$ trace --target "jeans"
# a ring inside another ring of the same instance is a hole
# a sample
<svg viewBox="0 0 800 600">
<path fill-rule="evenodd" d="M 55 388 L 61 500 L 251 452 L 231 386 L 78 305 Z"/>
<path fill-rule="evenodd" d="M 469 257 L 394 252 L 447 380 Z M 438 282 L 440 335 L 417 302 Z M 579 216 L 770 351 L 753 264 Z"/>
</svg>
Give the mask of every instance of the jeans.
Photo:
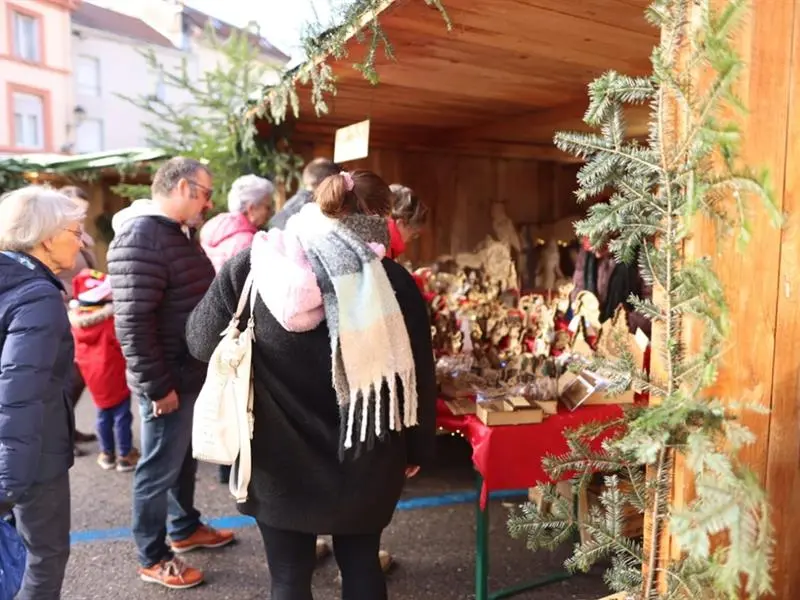
<svg viewBox="0 0 800 600">
<path fill-rule="evenodd" d="M 195 483 L 197 463 L 192 456 L 191 442 L 193 409 L 196 396 L 179 395 L 180 406 L 176 412 L 158 417 L 153 416 L 151 402 L 143 398 L 138 399 L 142 423 L 141 428 L 142 456 L 135 470 L 133 496 L 133 533 L 141 566 L 147 568 L 174 556 L 166 543 L 167 533 L 173 541 L 182 541 L 191 536 L 200 525 L 200 513 L 194 508 Z"/>
<path fill-rule="evenodd" d="M 101 451 L 114 456 L 116 448 L 120 457 L 126 457 L 132 450 L 132 423 L 131 402 L 130 398 L 126 398 L 122 403 L 114 407 L 106 409 L 98 409 L 96 424 Z"/>
<path fill-rule="evenodd" d="M 69 474 L 65 473 L 52 481 L 33 485 L 23 494 L 13 510 L 16 526 L 28 553 L 27 562 L 22 587 L 15 599 L 20 600 L 59 600 L 65 572 L 70 553 L 70 543 L 71 509 Z"/>
<path fill-rule="evenodd" d="M 258 522 L 264 543 L 271 580 L 271 600 L 313 600 L 311 589 L 312 576 L 316 565 L 316 535 L 272 528 Z M 342 600 L 388 600 L 385 578 L 378 556 L 381 533 L 365 535 L 333 535 L 334 552 L 342 577 Z"/>
</svg>

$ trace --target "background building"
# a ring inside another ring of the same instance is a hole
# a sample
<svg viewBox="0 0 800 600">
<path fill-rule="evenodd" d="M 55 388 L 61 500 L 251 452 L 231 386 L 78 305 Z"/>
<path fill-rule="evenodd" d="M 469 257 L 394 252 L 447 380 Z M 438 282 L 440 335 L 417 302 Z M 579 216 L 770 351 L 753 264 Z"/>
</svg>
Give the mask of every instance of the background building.
<svg viewBox="0 0 800 600">
<path fill-rule="evenodd" d="M 0 153 L 58 152 L 64 150 L 74 126 L 70 13 L 79 7 L 80 0 L 0 0 Z"/>
<path fill-rule="evenodd" d="M 72 40 L 72 59 L 74 66 L 75 107 L 77 127 L 69 149 L 74 152 L 89 152 L 147 145 L 145 122 L 151 116 L 124 99 L 152 94 L 164 99 L 176 107 L 191 101 L 185 91 L 168 85 L 149 67 L 142 53 L 152 49 L 158 61 L 169 71 L 178 71 L 185 60 L 189 79 L 196 83 L 201 82 L 205 73 L 218 67 L 224 57 L 204 41 L 203 33 L 209 25 L 223 41 L 237 28 L 173 0 L 127 0 L 112 3 L 114 11 L 85 2 L 73 15 Z M 276 81 L 289 58 L 253 30 L 249 35 L 253 44 L 260 48 L 263 61 L 274 69 L 263 83 Z"/>
<path fill-rule="evenodd" d="M 186 97 L 179 97 L 183 92 L 174 88 L 168 89 L 158 73 L 149 68 L 143 53 L 151 49 L 160 63 L 170 70 L 179 70 L 184 59 L 193 73 L 197 71 L 195 57 L 175 47 L 171 41 L 139 19 L 84 2 L 73 15 L 72 30 L 72 59 L 74 67 L 75 111 L 77 125 L 71 148 L 75 154 L 141 146 L 146 146 L 145 131 L 142 125 L 149 115 L 126 100 L 150 94 L 176 102 L 186 101 Z"/>
</svg>

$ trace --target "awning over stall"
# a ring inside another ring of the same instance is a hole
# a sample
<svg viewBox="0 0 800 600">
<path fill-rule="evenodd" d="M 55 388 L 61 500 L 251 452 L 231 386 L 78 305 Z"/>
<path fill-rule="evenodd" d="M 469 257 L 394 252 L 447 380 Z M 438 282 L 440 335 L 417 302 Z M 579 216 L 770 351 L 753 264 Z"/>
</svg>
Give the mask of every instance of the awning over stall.
<svg viewBox="0 0 800 600">
<path fill-rule="evenodd" d="M 381 83 L 372 86 L 352 65 L 362 60 L 369 45 L 350 37 L 345 58 L 329 60 L 336 78 L 336 95 L 328 99 L 329 114 L 316 118 L 310 96 L 310 86 L 300 86 L 301 112 L 292 141 L 332 140 L 336 129 L 366 119 L 371 119 L 371 145 L 434 148 L 542 160 L 569 160 L 552 146 L 553 131 L 579 128 L 587 104 L 586 85 L 609 68 L 635 76 L 648 73 L 650 51 L 658 39 L 658 31 L 645 21 L 644 12 L 649 0 L 493 0 L 487 3 L 474 0 L 443 0 L 453 26 L 449 32 L 438 10 L 420 0 L 396 0 L 385 4 L 378 20 L 393 49 L 395 60 L 388 59 L 380 49 L 375 64 Z M 645 136 L 647 106 L 630 114 L 630 136 Z"/>
</svg>

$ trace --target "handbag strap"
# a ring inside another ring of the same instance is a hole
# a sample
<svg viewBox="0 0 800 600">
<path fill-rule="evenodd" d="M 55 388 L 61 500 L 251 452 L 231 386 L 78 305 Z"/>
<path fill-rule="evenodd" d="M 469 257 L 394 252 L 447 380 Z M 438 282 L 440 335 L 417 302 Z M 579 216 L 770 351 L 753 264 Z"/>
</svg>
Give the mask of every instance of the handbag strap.
<svg viewBox="0 0 800 600">
<path fill-rule="evenodd" d="M 233 318 L 238 322 L 244 310 L 244 309 L 249 297 L 250 299 L 251 319 L 252 317 L 252 312 L 255 302 L 255 294 L 251 294 L 251 290 L 254 282 L 254 276 L 251 270 L 246 280 L 245 281 L 238 303 L 236 311 Z"/>
<path fill-rule="evenodd" d="M 239 436 L 240 440 L 240 452 L 234 464 L 235 468 L 229 480 L 229 490 L 239 504 L 248 500 L 248 490 L 252 472 L 252 451 L 251 444 L 253 429 L 253 415 L 252 410 L 253 394 L 253 385 L 251 380 L 245 410 L 240 406 L 237 411 Z"/>
</svg>

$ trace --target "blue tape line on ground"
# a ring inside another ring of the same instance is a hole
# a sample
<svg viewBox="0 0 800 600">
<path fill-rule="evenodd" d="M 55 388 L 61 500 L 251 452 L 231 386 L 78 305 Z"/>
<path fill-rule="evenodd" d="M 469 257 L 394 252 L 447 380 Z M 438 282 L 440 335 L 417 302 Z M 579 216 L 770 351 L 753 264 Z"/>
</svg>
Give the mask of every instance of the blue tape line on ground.
<svg viewBox="0 0 800 600">
<path fill-rule="evenodd" d="M 476 491 L 463 491 L 431 496 L 414 497 L 402 500 L 398 503 L 397 511 L 405 511 L 456 505 L 475 502 L 477 498 Z M 113 529 L 77 531 L 71 533 L 71 544 L 92 543 L 110 541 L 121 541 L 130 540 L 132 536 L 130 528 L 113 528 Z M 222 529 L 241 529 L 255 525 L 255 519 L 242 515 L 234 515 L 215 518 L 208 521 L 211 526 Z M 527 495 L 527 490 L 505 490 L 493 492 L 489 495 L 492 500 L 505 500 L 517 498 Z"/>
</svg>

